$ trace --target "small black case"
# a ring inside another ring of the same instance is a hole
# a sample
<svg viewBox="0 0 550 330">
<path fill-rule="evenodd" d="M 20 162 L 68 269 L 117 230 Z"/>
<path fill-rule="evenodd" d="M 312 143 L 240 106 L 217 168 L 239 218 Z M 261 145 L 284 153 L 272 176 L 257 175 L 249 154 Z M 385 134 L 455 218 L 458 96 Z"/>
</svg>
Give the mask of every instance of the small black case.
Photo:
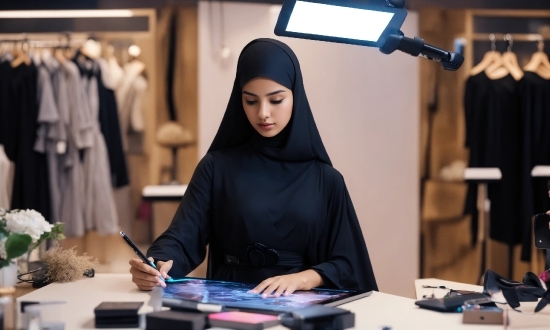
<svg viewBox="0 0 550 330">
<path fill-rule="evenodd" d="M 199 312 L 185 312 L 170 310 L 164 310 L 166 311 L 155 312 L 146 314 L 146 330 L 161 330 L 170 329 L 193 330 L 203 330 L 207 323 L 207 315 Z"/>
<path fill-rule="evenodd" d="M 95 328 L 132 328 L 139 327 L 139 318 L 138 311 L 144 303 L 142 302 L 103 302 L 94 309 L 95 319 Z"/>
<path fill-rule="evenodd" d="M 320 305 L 314 305 L 307 307 L 283 314 L 279 316 L 282 325 L 294 330 L 334 329 L 344 329 L 353 328 L 355 325 L 355 314 L 347 310 L 339 308 Z"/>
<path fill-rule="evenodd" d="M 415 305 L 423 308 L 441 312 L 462 312 L 462 307 L 466 301 L 476 299 L 480 299 L 488 297 L 484 294 L 478 293 L 473 294 L 468 294 L 441 298 L 422 300 L 415 301 Z"/>
</svg>

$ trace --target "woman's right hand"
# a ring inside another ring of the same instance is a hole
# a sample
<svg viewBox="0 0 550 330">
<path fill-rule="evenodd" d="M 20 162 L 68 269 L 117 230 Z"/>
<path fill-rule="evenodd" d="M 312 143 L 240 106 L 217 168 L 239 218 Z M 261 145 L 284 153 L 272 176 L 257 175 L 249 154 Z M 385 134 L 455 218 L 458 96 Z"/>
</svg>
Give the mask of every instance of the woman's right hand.
<svg viewBox="0 0 550 330">
<path fill-rule="evenodd" d="M 166 287 L 165 283 L 160 277 L 167 279 L 171 277 L 168 276 L 168 272 L 171 268 L 173 264 L 173 260 L 165 261 L 167 262 L 159 261 L 157 264 L 158 270 L 145 263 L 140 259 L 134 258 L 129 261 L 130 266 L 131 264 L 130 272 L 132 275 L 132 280 L 137 286 L 140 290 L 149 291 L 158 286 Z M 150 257 L 149 260 L 154 261 Z"/>
</svg>

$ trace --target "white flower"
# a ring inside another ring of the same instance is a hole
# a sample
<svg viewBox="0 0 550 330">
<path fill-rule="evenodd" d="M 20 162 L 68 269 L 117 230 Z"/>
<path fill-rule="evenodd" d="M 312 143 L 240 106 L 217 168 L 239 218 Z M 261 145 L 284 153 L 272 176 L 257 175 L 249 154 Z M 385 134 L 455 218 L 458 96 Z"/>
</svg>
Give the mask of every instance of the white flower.
<svg viewBox="0 0 550 330">
<path fill-rule="evenodd" d="M 50 232 L 53 226 L 47 222 L 43 216 L 38 212 L 34 210 L 22 210 L 15 213 L 9 213 L 5 215 L 6 221 L 6 228 L 9 232 L 13 233 L 22 234 L 27 234 L 31 237 L 33 242 L 36 242 L 41 236 L 45 232 Z"/>
<path fill-rule="evenodd" d="M 0 217 L 4 216 L 7 212 L 6 211 L 6 210 L 0 207 Z"/>
<path fill-rule="evenodd" d="M 7 253 L 5 244 L 7 240 L 7 237 L 4 237 L 0 239 L 0 258 L 5 260 L 6 258 L 7 260 Z"/>
</svg>

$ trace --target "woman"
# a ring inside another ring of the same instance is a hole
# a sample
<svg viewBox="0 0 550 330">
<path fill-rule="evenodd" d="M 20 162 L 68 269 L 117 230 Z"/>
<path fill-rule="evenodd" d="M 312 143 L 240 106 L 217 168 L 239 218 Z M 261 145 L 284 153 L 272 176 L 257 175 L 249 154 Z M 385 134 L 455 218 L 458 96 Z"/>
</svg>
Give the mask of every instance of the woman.
<svg viewBox="0 0 550 330">
<path fill-rule="evenodd" d="M 133 280 L 140 289 L 149 290 L 158 285 L 166 285 L 157 277 L 183 277 L 202 262 L 206 254 L 206 244 L 210 247 L 208 273 L 209 278 L 231 281 L 259 283 L 253 291 L 264 296 L 290 294 L 296 290 L 306 290 L 320 286 L 344 289 L 378 290 L 359 223 L 342 176 L 332 166 L 318 132 L 306 97 L 298 60 L 290 48 L 280 41 L 269 39 L 257 39 L 248 44 L 240 55 L 233 90 L 221 125 L 207 154 L 198 165 L 171 225 L 153 244 L 146 254 L 157 263 L 158 272 L 138 259 L 130 261 Z"/>
</svg>

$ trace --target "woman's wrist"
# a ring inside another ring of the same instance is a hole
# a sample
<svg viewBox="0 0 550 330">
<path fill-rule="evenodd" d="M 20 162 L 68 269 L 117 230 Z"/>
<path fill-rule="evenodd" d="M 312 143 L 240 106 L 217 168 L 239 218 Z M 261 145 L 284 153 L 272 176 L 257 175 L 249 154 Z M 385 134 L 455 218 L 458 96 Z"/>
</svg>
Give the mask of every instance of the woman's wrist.
<svg viewBox="0 0 550 330">
<path fill-rule="evenodd" d="M 312 289 L 313 288 L 322 286 L 324 283 L 322 277 L 314 270 L 310 269 L 302 272 L 301 273 L 304 277 L 304 285 L 303 289 L 308 290 Z"/>
</svg>

